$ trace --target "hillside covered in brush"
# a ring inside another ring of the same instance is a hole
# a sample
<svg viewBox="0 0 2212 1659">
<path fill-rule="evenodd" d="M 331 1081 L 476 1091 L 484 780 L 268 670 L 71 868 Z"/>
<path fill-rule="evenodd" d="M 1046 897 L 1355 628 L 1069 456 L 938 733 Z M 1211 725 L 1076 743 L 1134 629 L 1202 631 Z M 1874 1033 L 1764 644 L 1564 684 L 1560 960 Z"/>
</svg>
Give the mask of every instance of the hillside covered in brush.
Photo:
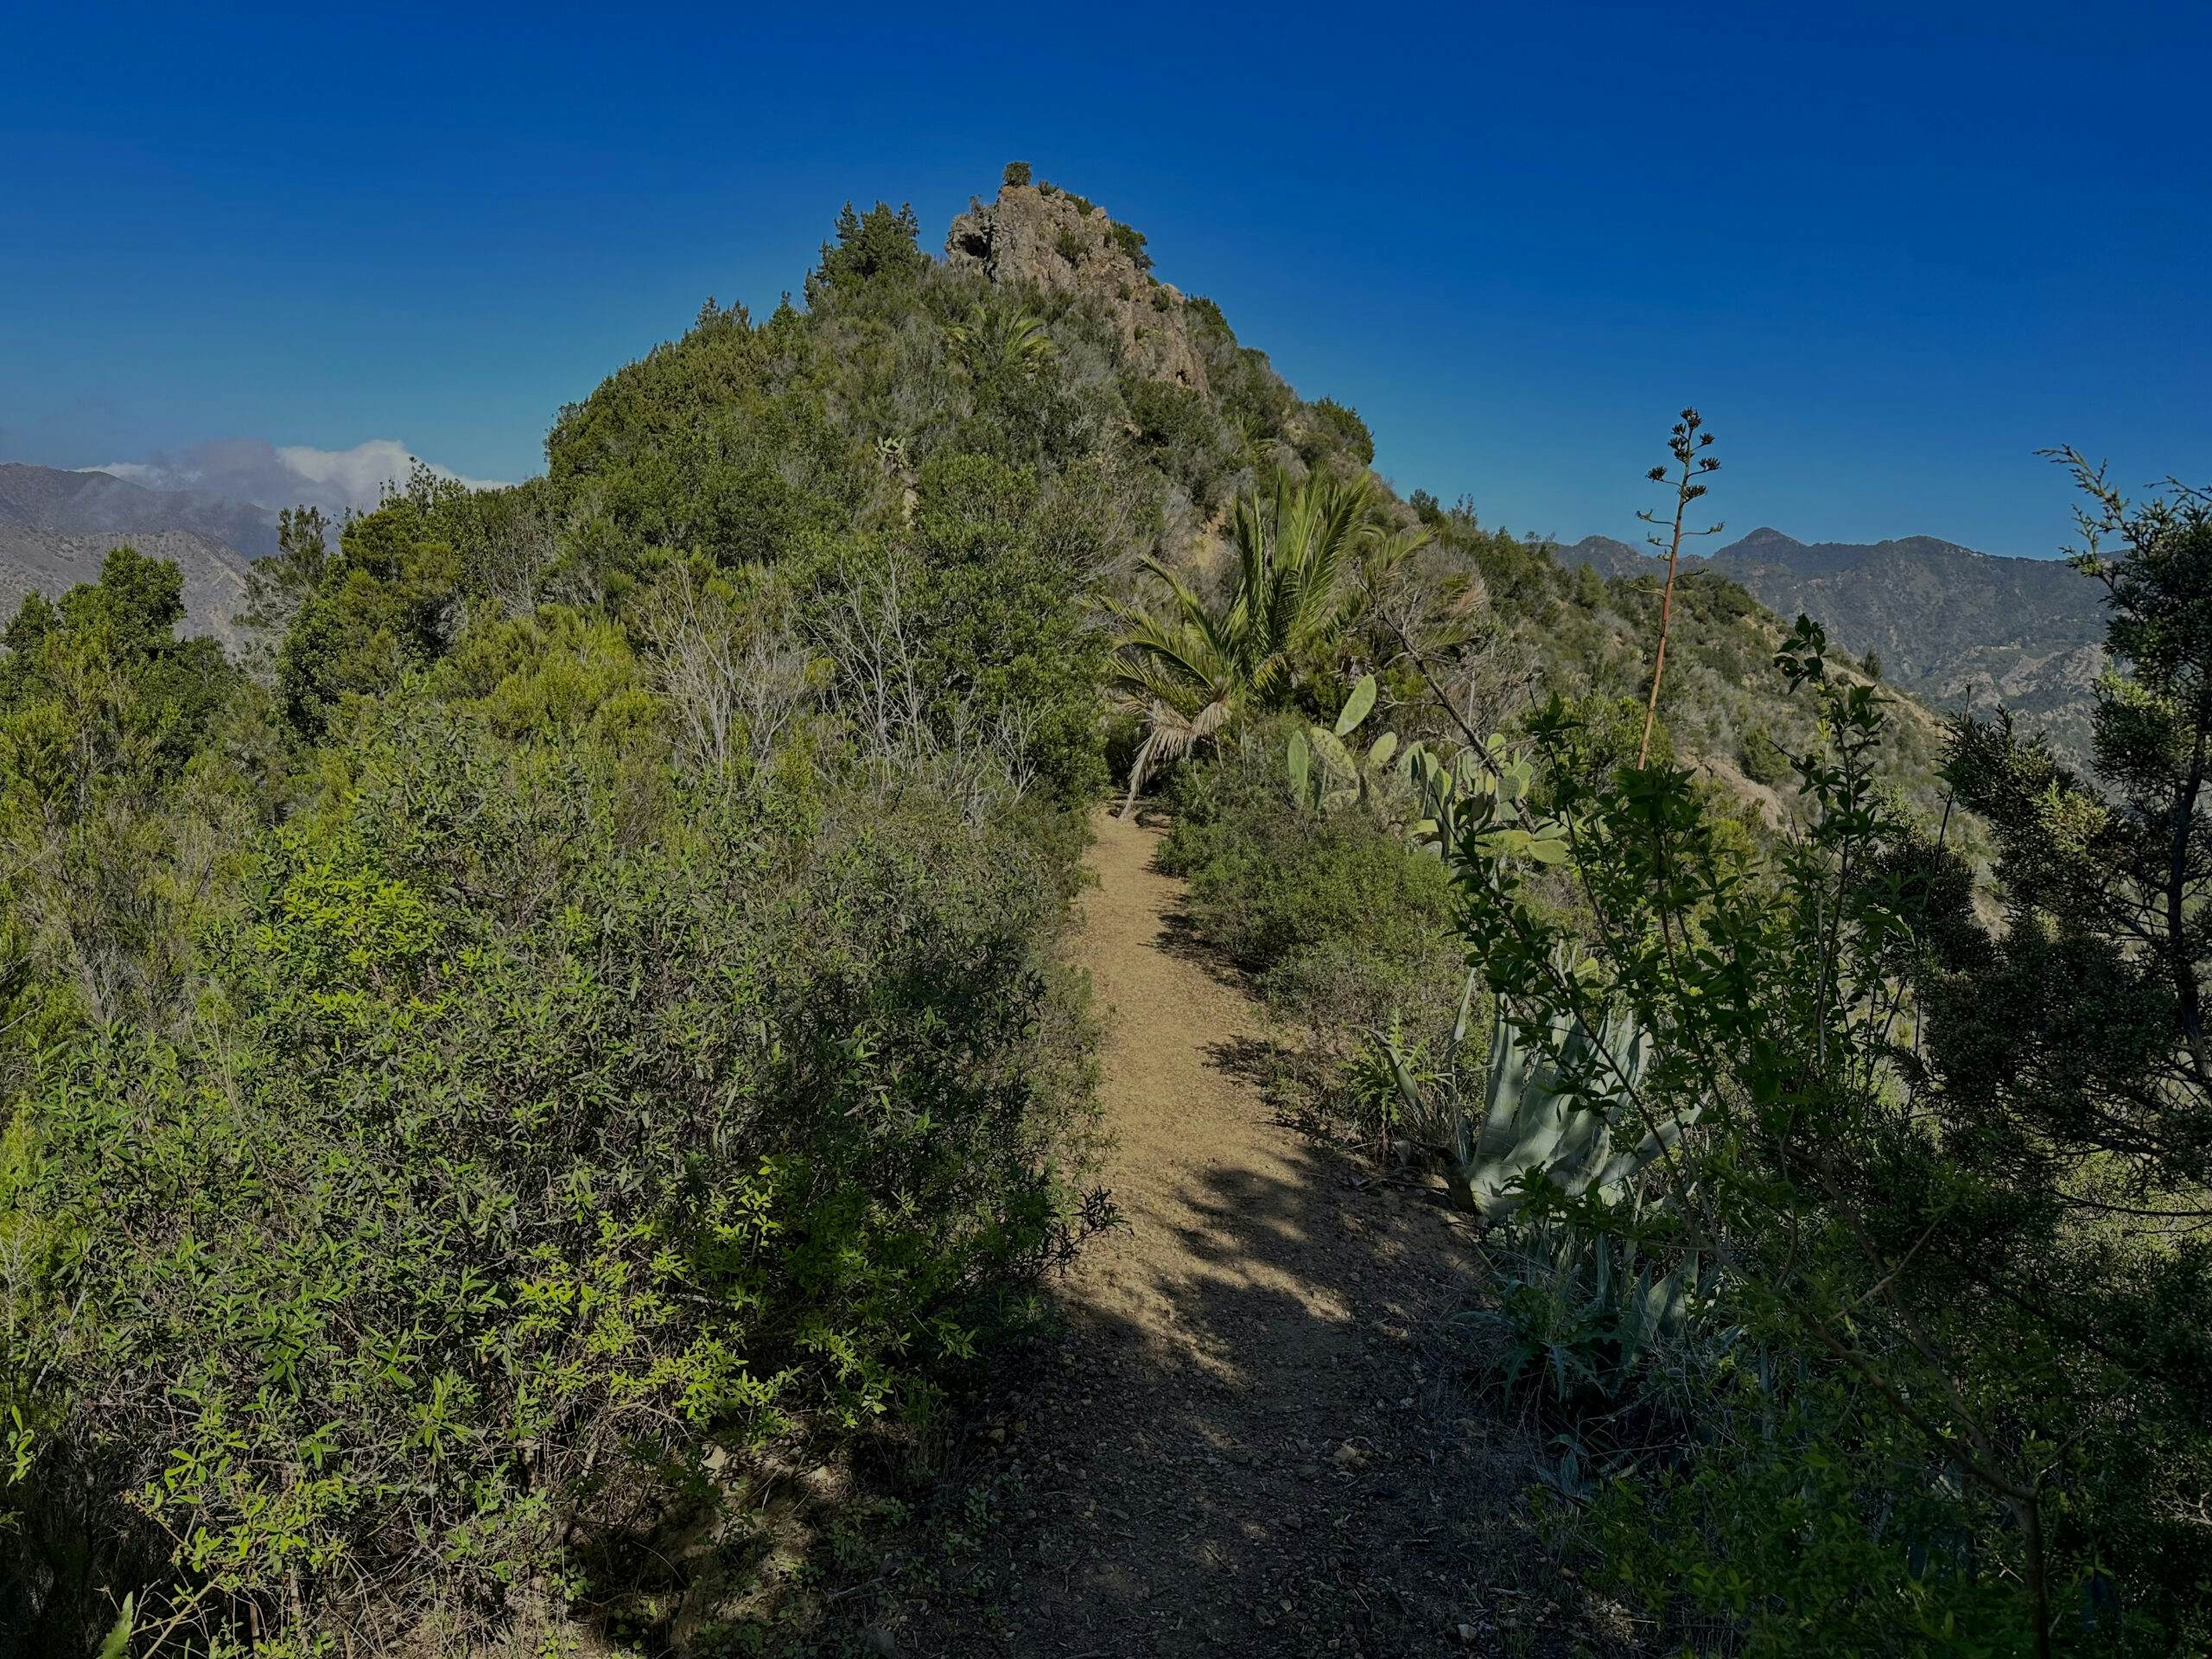
<svg viewBox="0 0 2212 1659">
<path fill-rule="evenodd" d="M 2111 1214 L 2189 1192 L 2188 1073 L 2087 1065 L 2085 1032 L 2149 1054 L 2191 1010 L 2191 956 L 2107 945 L 2076 853 L 2112 843 L 2155 875 L 2158 843 L 1984 728 L 1956 732 L 1710 568 L 1660 596 L 1380 479 L 1357 413 L 1292 388 L 1211 303 L 1159 280 L 1141 232 L 1015 165 L 931 256 L 908 208 L 844 209 L 801 290 L 764 315 L 717 302 L 552 419 L 542 477 L 485 492 L 429 475 L 335 531 L 295 514 L 251 575 L 252 653 L 184 638 L 185 573 L 126 547 L 60 597 L 22 600 L 0 676 L 0 1625 L 32 1651 L 175 1656 L 833 1651 L 879 1586 L 860 1500 L 800 1539 L 794 1497 L 926 1484 L 995 1363 L 1049 1322 L 1051 1276 L 1115 1217 L 1098 1184 L 1097 1020 L 1067 944 L 1095 812 L 1164 815 L 1156 870 L 1187 880 L 1187 948 L 1266 1002 L 1280 1029 L 1233 1057 L 1300 1124 L 1484 1239 L 1525 1201 L 1560 1263 L 1438 1319 L 1449 1376 L 1500 1373 L 1495 1419 L 1588 1436 L 1526 1468 L 1581 1517 L 1559 1559 L 1606 1560 L 1625 1607 L 1604 1642 L 1657 1621 L 1699 1650 L 1788 1652 L 1791 1630 L 1896 1654 L 1929 1629 L 2049 1627 L 2054 1573 L 2144 1639 L 2202 1624 L 2164 1586 L 2206 1581 L 2197 1534 L 2110 1458 L 2199 1471 L 2202 1345 L 2157 1318 L 2196 1294 L 2200 1252 L 2106 1231 L 2045 1177 L 2080 1166 Z M 1543 1032 L 1616 1071 L 1527 1088 L 1553 1127 L 1510 1171 L 1476 1103 Z M 1947 741 L 2018 893 L 2068 908 L 2069 927 L 1985 932 L 1943 776 Z M 1398 1647 L 1436 1637 L 1459 1588 L 1423 1560 L 1421 1600 L 1367 1615 Z M 1591 1112 L 1647 1076 L 1668 1122 L 1593 1129 Z M 1950 1067 L 1970 1108 L 1932 1128 L 1902 1089 Z M 2203 877 L 2184 835 L 2172 913 L 2201 936 Z M 2015 1047 L 2012 1025 L 2080 1007 L 2058 1039 Z M 1557 1303 L 1600 1261 L 1601 1313 Z M 2133 1356 L 2157 1350 L 2180 1380 L 2136 1388 Z M 2004 1325 L 2011 1294 L 2058 1309 L 2048 1325 Z M 1541 1177 L 1562 1144 L 1587 1166 L 1555 1192 Z M 1968 1429 L 1917 1427 L 1942 1388 Z M 2011 997 L 1992 1015 L 1974 976 L 1995 962 Z M 2086 1363 L 2075 1336 L 2099 1310 L 2115 1329 Z"/>
<path fill-rule="evenodd" d="M 912 220 L 883 207 L 848 218 L 807 289 L 807 309 L 784 305 L 763 321 L 710 305 L 690 332 L 624 370 L 560 418 L 548 441 L 548 475 L 496 498 L 508 543 L 501 580 L 596 593 L 677 548 L 769 565 L 855 525 L 894 540 L 920 524 L 955 456 L 982 455 L 1014 469 L 1046 521 L 1085 526 L 1080 543 L 1056 543 L 1044 561 L 1095 597 L 1152 592 L 1138 563 L 1153 557 L 1205 590 L 1230 579 L 1230 505 L 1273 476 L 1330 473 L 1363 478 L 1372 524 L 1426 543 L 1409 568 L 1422 591 L 1452 589 L 1451 605 L 1482 645 L 1492 719 L 1545 694 L 1640 697 L 1657 625 L 1657 597 L 1644 588 L 1594 583 L 1535 544 L 1419 492 L 1402 503 L 1372 474 L 1373 441 L 1355 412 L 1327 398 L 1302 399 L 1257 350 L 1240 343 L 1218 308 L 1157 279 L 1140 232 L 1051 184 L 1012 183 L 954 221 L 943 261 L 920 252 Z M 1678 753 L 1764 804 L 1812 728 L 1767 668 L 1783 622 L 1717 572 L 1684 583 L 1675 674 L 1662 690 L 1662 713 Z M 1909 719 L 1897 782 L 1923 807 L 1934 804 L 1934 722 Z"/>
</svg>

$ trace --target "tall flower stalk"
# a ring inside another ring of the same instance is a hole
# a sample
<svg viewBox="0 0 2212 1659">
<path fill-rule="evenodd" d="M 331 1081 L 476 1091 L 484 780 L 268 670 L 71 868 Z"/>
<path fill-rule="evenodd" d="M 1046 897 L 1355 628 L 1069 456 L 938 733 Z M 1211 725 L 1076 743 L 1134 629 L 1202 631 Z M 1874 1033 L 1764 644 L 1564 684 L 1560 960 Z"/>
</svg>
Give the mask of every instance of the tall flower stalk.
<svg viewBox="0 0 2212 1659">
<path fill-rule="evenodd" d="M 1705 537 L 1719 534 L 1725 526 L 1719 522 L 1703 530 L 1686 531 L 1685 519 L 1688 505 L 1708 492 L 1701 479 L 1719 468 L 1719 460 L 1705 452 L 1715 442 L 1713 434 L 1704 431 L 1698 410 L 1686 408 L 1673 429 L 1668 446 L 1679 473 L 1670 476 L 1677 493 L 1669 536 L 1647 535 L 1647 542 L 1667 553 L 1667 570 L 1662 601 L 1660 631 L 1637 765 L 1641 770 L 1647 763 L 1662 679 L 1671 623 L 1671 605 L 1681 546 L 1686 536 Z M 1664 465 L 1651 468 L 1648 479 L 1662 484 L 1670 482 L 1669 469 Z M 1668 523 L 1649 509 L 1637 515 L 1645 523 L 1664 529 Z"/>
</svg>

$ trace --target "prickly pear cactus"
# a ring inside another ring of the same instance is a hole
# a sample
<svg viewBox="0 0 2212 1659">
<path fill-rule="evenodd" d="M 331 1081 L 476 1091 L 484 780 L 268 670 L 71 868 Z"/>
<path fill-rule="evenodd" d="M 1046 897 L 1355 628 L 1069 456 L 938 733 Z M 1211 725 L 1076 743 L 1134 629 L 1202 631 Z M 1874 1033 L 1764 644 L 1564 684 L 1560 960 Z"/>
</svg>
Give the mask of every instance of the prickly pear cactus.
<svg viewBox="0 0 2212 1659">
<path fill-rule="evenodd" d="M 1378 693 L 1375 677 L 1368 674 L 1356 684 L 1332 729 L 1316 726 L 1292 733 L 1287 744 L 1287 768 L 1293 795 L 1303 810 L 1319 810 L 1370 799 L 1382 786 L 1388 773 L 1393 772 L 1410 777 L 1423 749 L 1418 742 L 1402 750 L 1397 734 L 1385 731 L 1362 751 L 1345 742 L 1372 710 Z"/>
</svg>

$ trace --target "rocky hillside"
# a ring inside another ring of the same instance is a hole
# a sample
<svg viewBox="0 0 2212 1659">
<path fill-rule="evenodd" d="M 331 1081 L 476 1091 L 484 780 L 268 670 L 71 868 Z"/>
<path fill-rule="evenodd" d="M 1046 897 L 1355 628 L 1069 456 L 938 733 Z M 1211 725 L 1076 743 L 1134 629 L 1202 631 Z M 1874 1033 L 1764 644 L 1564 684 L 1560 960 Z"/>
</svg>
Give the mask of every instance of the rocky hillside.
<svg viewBox="0 0 2212 1659">
<path fill-rule="evenodd" d="M 1932 537 L 1913 537 L 1866 544 L 1802 542 L 1764 526 L 1707 556 L 1684 562 L 1734 580 L 1777 614 L 1810 613 L 1848 651 L 1878 656 L 1885 679 L 1946 710 L 2003 705 L 2078 765 L 2088 758 L 2092 690 L 2105 664 L 2101 590 L 2060 561 L 1998 557 Z M 1556 551 L 1563 563 L 1587 565 L 1608 578 L 1646 576 L 1663 568 L 1647 550 L 1609 537 L 1592 537 Z"/>
<path fill-rule="evenodd" d="M 247 569 L 253 560 L 276 550 L 276 515 L 259 507 L 181 491 L 154 490 L 104 473 L 71 471 L 20 464 L 0 464 L 0 606 L 10 615 L 28 592 L 57 594 L 80 582 L 96 581 L 107 551 L 125 542 L 148 556 L 175 562 L 183 574 L 188 629 L 236 644 L 235 614 L 243 604 Z"/>
<path fill-rule="evenodd" d="M 1182 294 L 1153 276 L 1144 236 L 1088 200 L 1047 184 L 1018 183 L 1018 171 L 988 206 L 971 197 L 969 210 L 953 219 L 945 246 L 945 262 L 953 270 L 978 272 L 997 284 L 1026 286 L 1047 293 L 1087 296 L 1099 302 L 1116 327 L 1125 364 L 1149 378 L 1170 382 L 1203 392 L 1209 388 L 1205 362 L 1192 337 Z"/>
</svg>

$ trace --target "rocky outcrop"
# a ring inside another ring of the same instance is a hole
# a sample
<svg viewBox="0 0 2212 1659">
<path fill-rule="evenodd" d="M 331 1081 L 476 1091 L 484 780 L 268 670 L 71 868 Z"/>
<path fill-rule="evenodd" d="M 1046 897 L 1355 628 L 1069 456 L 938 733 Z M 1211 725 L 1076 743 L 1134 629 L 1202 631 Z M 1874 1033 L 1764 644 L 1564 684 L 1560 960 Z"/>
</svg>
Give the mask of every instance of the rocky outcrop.
<svg viewBox="0 0 2212 1659">
<path fill-rule="evenodd" d="M 994 283 L 1026 283 L 1046 291 L 1076 293 L 1096 299 L 1119 327 L 1126 362 L 1146 377 L 1203 391 L 1206 385 L 1205 365 L 1190 337 L 1183 296 L 1152 277 L 1141 256 L 1141 238 L 1114 221 L 1105 210 L 1046 186 L 1007 184 L 988 206 L 972 197 L 970 209 L 954 219 L 946 243 L 945 259 L 953 269 L 978 271 Z"/>
</svg>

